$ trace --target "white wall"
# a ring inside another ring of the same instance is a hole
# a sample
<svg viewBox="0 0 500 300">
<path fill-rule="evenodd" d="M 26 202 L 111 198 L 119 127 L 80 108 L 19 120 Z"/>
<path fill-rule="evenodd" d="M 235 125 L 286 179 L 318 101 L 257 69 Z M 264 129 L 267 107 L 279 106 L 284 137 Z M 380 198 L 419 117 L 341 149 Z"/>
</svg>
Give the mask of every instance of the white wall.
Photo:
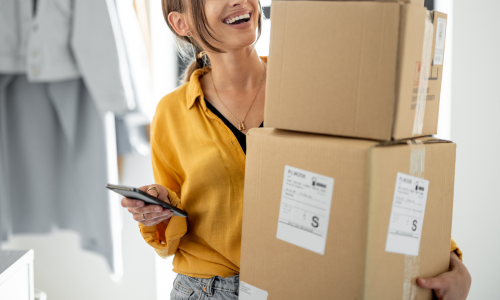
<svg viewBox="0 0 500 300">
<path fill-rule="evenodd" d="M 451 137 L 458 144 L 457 153 L 453 234 L 464 253 L 464 261 L 472 276 L 472 286 L 469 299 L 500 299 L 500 286 L 498 276 L 500 269 L 500 232 L 499 228 L 500 196 L 498 189 L 500 185 L 500 155 L 500 140 L 498 139 L 500 131 L 500 98 L 498 90 L 500 83 L 500 2 L 496 0 L 477 0 L 473 1 L 455 0 L 453 4 L 454 24 L 452 100 L 451 109 Z"/>
</svg>

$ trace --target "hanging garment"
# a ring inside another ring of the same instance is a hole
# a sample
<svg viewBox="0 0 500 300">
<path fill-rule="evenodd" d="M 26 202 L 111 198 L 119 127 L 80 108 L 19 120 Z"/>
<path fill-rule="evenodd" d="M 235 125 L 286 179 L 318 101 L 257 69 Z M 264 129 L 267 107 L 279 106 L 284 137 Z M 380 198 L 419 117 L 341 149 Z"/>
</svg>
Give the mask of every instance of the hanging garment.
<svg viewBox="0 0 500 300">
<path fill-rule="evenodd" d="M 110 0 L 39 0 L 36 9 L 36 13 L 33 17 L 33 1 L 2 0 L 0 4 L 0 74 L 25 74 L 30 82 L 52 82 L 78 78 L 82 77 L 99 110 L 103 114 L 108 111 L 125 112 L 136 107 L 130 77 L 129 69 L 117 12 L 114 1 Z"/>
<path fill-rule="evenodd" d="M 75 79 L 53 83 L 29 83 L 25 75 L 0 75 L 0 151 L 1 177 L 0 202 L 2 222 L 0 227 L 2 239 L 6 239 L 10 234 L 51 232 L 54 227 L 76 230 L 81 235 L 83 248 L 100 253 L 112 264 L 113 249 L 107 193 L 103 186 L 107 183 L 107 165 L 105 135 L 103 129 L 103 121 L 82 79 Z"/>
<path fill-rule="evenodd" d="M 37 0 L 35 11 L 34 1 L 1 0 L 0 5 L 0 169 L 0 241 L 6 240 L 11 234 L 22 233 L 48 232 L 54 227 L 77 230 L 82 235 L 83 247 L 104 255 L 115 275 L 121 270 L 119 236 L 114 223 L 109 220 L 117 212 L 109 211 L 109 195 L 104 188 L 108 174 L 107 166 L 114 159 L 106 158 L 103 117 L 109 111 L 119 114 L 137 110 L 138 104 L 131 78 L 131 72 L 115 0 Z"/>
</svg>

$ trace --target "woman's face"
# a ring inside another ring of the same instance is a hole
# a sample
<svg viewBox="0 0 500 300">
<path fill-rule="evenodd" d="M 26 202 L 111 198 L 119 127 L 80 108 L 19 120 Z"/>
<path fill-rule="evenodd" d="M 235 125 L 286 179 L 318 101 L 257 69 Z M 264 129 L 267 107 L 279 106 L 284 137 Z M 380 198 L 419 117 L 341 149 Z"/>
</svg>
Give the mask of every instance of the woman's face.
<svg viewBox="0 0 500 300">
<path fill-rule="evenodd" d="M 208 23 L 208 27 L 211 33 L 219 42 L 216 41 L 209 36 L 206 37 L 210 44 L 217 48 L 224 50 L 232 50 L 246 47 L 255 42 L 256 36 L 256 30 L 258 26 L 259 10 L 259 5 L 258 0 L 205 0 L 205 12 Z"/>
</svg>

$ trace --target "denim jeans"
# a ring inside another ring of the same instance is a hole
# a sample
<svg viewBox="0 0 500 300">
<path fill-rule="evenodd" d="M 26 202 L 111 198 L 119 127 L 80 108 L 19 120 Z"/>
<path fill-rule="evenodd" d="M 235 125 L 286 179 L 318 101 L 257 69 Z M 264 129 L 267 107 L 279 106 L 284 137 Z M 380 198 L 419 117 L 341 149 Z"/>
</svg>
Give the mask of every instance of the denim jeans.
<svg viewBox="0 0 500 300">
<path fill-rule="evenodd" d="M 172 291 L 170 295 L 170 300 L 199 300 L 203 299 L 218 300 L 238 300 L 239 280 L 239 274 L 231 277 L 225 278 L 218 276 L 206 279 L 192 277 L 180 274 L 178 274 L 174 282 Z"/>
</svg>

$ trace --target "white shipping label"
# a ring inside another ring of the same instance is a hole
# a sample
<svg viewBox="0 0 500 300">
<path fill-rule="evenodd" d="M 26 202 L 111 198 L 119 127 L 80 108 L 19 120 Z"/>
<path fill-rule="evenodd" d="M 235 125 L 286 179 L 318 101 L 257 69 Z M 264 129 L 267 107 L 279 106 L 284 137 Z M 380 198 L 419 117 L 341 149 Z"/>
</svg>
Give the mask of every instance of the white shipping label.
<svg viewBox="0 0 500 300">
<path fill-rule="evenodd" d="M 447 20 L 442 18 L 438 18 L 437 21 L 436 37 L 435 46 L 434 65 L 443 65 L 444 55 L 445 42 L 446 36 L 446 26 Z"/>
<path fill-rule="evenodd" d="M 333 191 L 334 180 L 333 178 L 289 166 L 285 166 L 278 226 L 277 231 L 277 238 L 308 250 L 324 255 Z"/>
<path fill-rule="evenodd" d="M 239 292 L 239 300 L 267 300 L 268 294 L 268 292 L 264 290 L 260 289 L 242 281 L 240 281 Z"/>
<path fill-rule="evenodd" d="M 427 197 L 429 184 L 427 180 L 398 172 L 396 181 L 388 232 L 385 251 L 409 255 L 418 256 L 425 211 Z"/>
</svg>

